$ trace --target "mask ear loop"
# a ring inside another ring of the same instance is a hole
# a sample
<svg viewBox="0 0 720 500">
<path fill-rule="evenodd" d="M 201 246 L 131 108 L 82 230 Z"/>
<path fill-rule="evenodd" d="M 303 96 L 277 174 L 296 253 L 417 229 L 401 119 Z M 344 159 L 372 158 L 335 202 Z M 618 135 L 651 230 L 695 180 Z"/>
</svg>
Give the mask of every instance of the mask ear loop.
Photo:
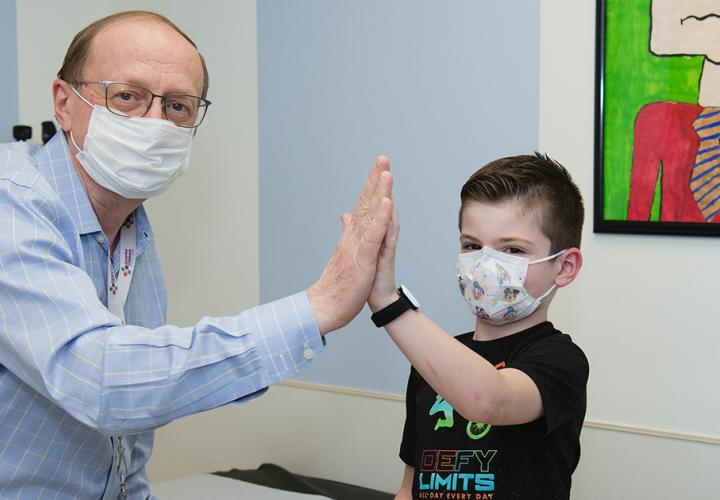
<svg viewBox="0 0 720 500">
<path fill-rule="evenodd" d="M 527 262 L 529 263 L 527 264 L 534 264 L 543 262 L 551 260 L 564 253 L 567 249 L 563 249 L 558 252 L 554 254 L 547 256 L 547 257 Z"/>
<path fill-rule="evenodd" d="M 529 264 L 534 264 L 543 262 L 551 260 L 559 256 L 564 253 L 568 249 L 563 249 L 556 253 L 541 259 L 530 261 Z M 540 302 L 550 294 L 557 286 L 553 283 L 551 287 L 545 292 L 540 296 L 535 299 Z"/>
<path fill-rule="evenodd" d="M 74 146 L 79 153 L 84 153 L 84 151 L 80 149 L 75 140 L 71 129 L 69 132 L 69 133 L 71 141 Z"/>
<path fill-rule="evenodd" d="M 75 87 L 71 85 L 71 87 L 77 96 L 89 106 L 92 108 L 96 107 L 84 97 L 79 92 Z"/>
<path fill-rule="evenodd" d="M 79 92 L 74 86 L 70 85 L 72 89 L 79 98 L 89 106 L 94 109 L 96 107 L 91 103 L 79 93 Z M 70 138 L 72 143 L 78 152 L 83 153 L 85 152 L 81 149 L 80 149 L 75 140 L 73 135 L 72 130 L 67 131 L 69 132 Z"/>
<path fill-rule="evenodd" d="M 553 283 L 549 289 L 540 296 L 535 299 L 539 302 L 540 302 L 550 294 L 557 286 Z"/>
</svg>

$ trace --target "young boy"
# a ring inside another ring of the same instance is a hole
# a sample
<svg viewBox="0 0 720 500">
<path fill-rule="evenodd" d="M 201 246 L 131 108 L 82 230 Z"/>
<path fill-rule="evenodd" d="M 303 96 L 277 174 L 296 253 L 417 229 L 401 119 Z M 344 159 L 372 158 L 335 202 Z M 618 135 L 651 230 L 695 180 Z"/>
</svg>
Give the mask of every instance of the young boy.
<svg viewBox="0 0 720 500">
<path fill-rule="evenodd" d="M 395 289 L 394 262 L 398 227 L 396 215 L 387 234 L 369 301 L 375 323 L 385 328 L 412 365 L 406 398 L 407 415 L 399 457 L 407 464 L 397 499 L 569 499 L 571 477 L 580 456 L 579 438 L 586 407 L 587 360 L 581 349 L 547 320 L 548 309 L 557 289 L 572 283 L 582 266 L 582 255 L 579 249 L 584 212 L 581 194 L 565 168 L 545 155 L 507 157 L 489 163 L 470 177 L 461 190 L 460 229 L 461 252 L 458 262 L 458 281 L 461 293 L 476 318 L 474 331 L 453 338 L 417 309 L 417 303 L 406 288 Z"/>
</svg>

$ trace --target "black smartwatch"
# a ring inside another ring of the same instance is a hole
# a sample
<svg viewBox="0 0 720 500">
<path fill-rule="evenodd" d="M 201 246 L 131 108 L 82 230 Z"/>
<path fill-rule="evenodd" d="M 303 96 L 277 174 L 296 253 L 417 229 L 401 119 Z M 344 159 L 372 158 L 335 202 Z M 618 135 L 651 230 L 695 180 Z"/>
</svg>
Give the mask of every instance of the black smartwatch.
<svg viewBox="0 0 720 500">
<path fill-rule="evenodd" d="M 419 304 L 417 300 L 407 288 L 402 284 L 397 290 L 399 295 L 399 299 L 380 310 L 372 314 L 371 318 L 374 324 L 378 327 L 382 327 L 389 323 L 410 309 L 415 310 L 419 309 Z"/>
</svg>

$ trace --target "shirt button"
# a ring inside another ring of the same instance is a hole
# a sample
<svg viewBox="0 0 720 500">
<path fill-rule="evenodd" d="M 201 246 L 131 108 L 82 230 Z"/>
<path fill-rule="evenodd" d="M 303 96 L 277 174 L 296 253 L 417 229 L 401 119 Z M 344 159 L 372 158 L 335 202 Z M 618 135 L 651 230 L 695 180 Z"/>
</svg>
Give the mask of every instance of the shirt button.
<svg viewBox="0 0 720 500">
<path fill-rule="evenodd" d="M 106 239 L 104 235 L 100 234 L 99 234 L 97 235 L 96 236 L 96 241 L 100 244 L 101 244 L 105 243 Z"/>
<path fill-rule="evenodd" d="M 308 348 L 307 347 L 304 351 L 303 355 L 306 360 L 310 360 L 314 358 L 314 352 L 312 349 Z"/>
</svg>

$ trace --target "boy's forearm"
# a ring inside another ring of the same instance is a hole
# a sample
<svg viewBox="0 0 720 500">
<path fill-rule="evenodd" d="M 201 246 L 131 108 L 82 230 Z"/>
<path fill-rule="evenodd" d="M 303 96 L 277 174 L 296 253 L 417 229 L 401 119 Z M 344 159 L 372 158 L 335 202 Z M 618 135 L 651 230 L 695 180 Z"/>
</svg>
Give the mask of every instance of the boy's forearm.
<svg viewBox="0 0 720 500">
<path fill-rule="evenodd" d="M 485 359 L 449 335 L 429 318 L 418 311 L 409 311 L 385 326 L 392 339 L 415 368 L 435 391 L 451 404 L 458 413 L 468 420 L 496 424 L 509 424 L 530 422 L 542 415 L 542 402 L 536 386 L 527 376 L 518 370 L 508 369 L 499 371 Z"/>
<path fill-rule="evenodd" d="M 429 318 L 418 311 L 409 311 L 385 326 L 392 339 L 415 368 L 420 373 L 430 386 L 452 405 L 455 410 L 468 419 L 485 422 L 491 417 L 500 383 L 497 370 L 487 361 L 450 336 Z"/>
</svg>

